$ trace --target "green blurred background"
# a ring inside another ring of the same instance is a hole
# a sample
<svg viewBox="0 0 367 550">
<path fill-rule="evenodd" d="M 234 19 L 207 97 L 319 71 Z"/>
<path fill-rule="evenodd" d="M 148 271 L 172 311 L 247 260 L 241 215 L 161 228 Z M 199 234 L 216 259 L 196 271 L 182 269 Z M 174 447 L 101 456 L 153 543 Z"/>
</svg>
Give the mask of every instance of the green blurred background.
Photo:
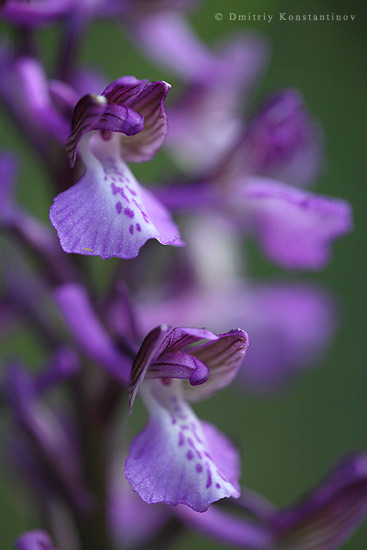
<svg viewBox="0 0 367 550">
<path fill-rule="evenodd" d="M 279 505 L 286 505 L 316 483 L 330 465 L 340 456 L 353 450 L 367 449 L 366 419 L 367 415 L 365 349 L 366 307 L 366 213 L 365 186 L 367 98 L 366 55 L 366 4 L 360 1 L 314 0 L 206 0 L 192 16 L 192 22 L 199 35 L 209 43 L 229 32 L 251 29 L 260 31 L 268 38 L 273 52 L 269 69 L 258 89 L 254 101 L 281 87 L 296 87 L 302 92 L 311 111 L 323 123 L 326 139 L 327 166 L 316 187 L 316 191 L 348 199 L 354 207 L 355 231 L 335 245 L 333 261 L 322 273 L 281 275 L 293 279 L 319 281 L 331 289 L 339 298 L 342 305 L 343 319 L 339 331 L 323 364 L 305 373 L 289 392 L 267 398 L 243 395 L 228 389 L 209 401 L 198 405 L 196 409 L 201 417 L 209 419 L 234 439 L 241 446 L 243 466 L 242 484 L 260 492 Z M 97 23 L 89 33 L 82 52 L 83 60 L 100 64 L 112 80 L 124 74 L 133 74 L 139 78 L 164 79 L 173 84 L 171 95 L 175 93 L 176 78 L 165 71 L 149 64 L 124 37 L 117 25 Z M 2 125 L 1 148 L 16 148 L 25 159 L 19 197 L 36 214 L 46 221 L 50 199 L 42 169 L 16 133 Z M 12 541 L 22 530 L 35 526 L 28 504 L 22 501 L 6 474 L 0 479 L 0 549 L 12 548 Z M 298 14 L 356 14 L 354 22 L 302 22 L 278 21 L 279 12 Z M 25 331 L 24 338 L 9 339 L 4 347 L 3 356 L 31 354 L 31 363 L 36 364 L 42 356 L 29 345 L 29 336 Z M 195 534 L 188 534 L 175 546 L 176 550 L 187 548 L 219 549 L 224 547 Z M 281 273 L 251 249 L 252 274 L 264 278 Z M 156 179 L 166 159 L 160 153 L 154 162 L 133 169 L 141 179 Z M 272 23 L 261 22 L 229 21 L 229 12 L 240 14 L 257 13 L 274 14 Z M 59 35 L 57 30 L 41 32 L 46 54 L 51 63 Z M 365 524 L 344 547 L 348 550 L 366 550 L 367 528 Z M 102 261 L 89 257 L 91 269 L 100 274 Z M 215 13 L 223 13 L 222 22 L 215 19 Z"/>
</svg>

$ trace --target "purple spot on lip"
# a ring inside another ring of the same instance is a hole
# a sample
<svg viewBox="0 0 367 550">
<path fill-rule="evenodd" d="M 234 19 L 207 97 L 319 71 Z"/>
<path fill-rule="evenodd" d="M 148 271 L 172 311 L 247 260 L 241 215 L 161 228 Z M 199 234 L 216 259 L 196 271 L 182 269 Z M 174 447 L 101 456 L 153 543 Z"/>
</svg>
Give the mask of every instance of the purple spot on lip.
<svg viewBox="0 0 367 550">
<path fill-rule="evenodd" d="M 134 229 L 133 225 L 130 225 L 129 227 L 129 231 L 132 235 L 134 233 Z"/>
<path fill-rule="evenodd" d="M 126 186 L 127 190 L 131 193 L 131 195 L 135 196 L 138 194 L 128 186 Z"/>
<path fill-rule="evenodd" d="M 130 218 L 132 219 L 134 217 L 134 213 L 131 209 L 130 210 L 127 206 L 124 210 L 125 215 Z"/>
<path fill-rule="evenodd" d="M 129 203 L 130 201 L 128 197 L 126 195 L 123 188 L 121 187 L 116 186 L 114 182 L 111 183 L 111 187 L 113 194 L 114 195 L 119 194 Z"/>
<path fill-rule="evenodd" d="M 193 454 L 191 450 L 188 450 L 187 454 L 186 455 L 186 456 L 188 460 L 192 460 L 194 455 Z"/>
<path fill-rule="evenodd" d="M 117 202 L 115 206 L 116 208 L 117 213 L 120 214 L 122 210 L 122 205 L 120 201 L 118 202 Z"/>
<path fill-rule="evenodd" d="M 209 488 L 212 484 L 212 477 L 210 468 L 208 463 L 206 463 L 207 471 L 207 479 L 206 488 Z"/>
<path fill-rule="evenodd" d="M 141 227 L 139 223 L 137 223 L 136 226 L 136 230 L 139 232 L 141 232 Z"/>
<path fill-rule="evenodd" d="M 182 432 L 179 432 L 179 439 L 178 446 L 180 447 L 184 445 L 185 441 L 185 440 L 184 436 Z"/>
<path fill-rule="evenodd" d="M 217 489 L 220 489 L 221 487 L 222 486 L 218 483 L 215 484 L 217 485 L 215 485 Z"/>
<path fill-rule="evenodd" d="M 199 464 L 197 464 L 196 466 L 196 470 L 199 474 L 200 473 L 203 471 L 203 467 Z"/>
</svg>

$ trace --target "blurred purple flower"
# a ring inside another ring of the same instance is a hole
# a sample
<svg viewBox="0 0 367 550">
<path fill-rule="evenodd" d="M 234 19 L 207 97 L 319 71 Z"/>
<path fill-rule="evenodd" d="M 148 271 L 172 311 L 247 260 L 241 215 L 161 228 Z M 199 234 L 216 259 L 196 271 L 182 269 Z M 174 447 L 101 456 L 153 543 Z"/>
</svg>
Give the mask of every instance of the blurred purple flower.
<svg viewBox="0 0 367 550">
<path fill-rule="evenodd" d="M 367 456 L 362 454 L 352 456 L 336 464 L 326 477 L 300 502 L 283 510 L 268 510 L 268 518 L 258 518 L 257 522 L 242 519 L 221 510 L 215 505 L 202 515 L 181 506 L 177 507 L 177 512 L 182 520 L 192 527 L 227 545 L 255 550 L 326 550 L 336 550 L 350 537 L 367 515 Z"/>
<path fill-rule="evenodd" d="M 2 44 L 0 52 L 0 93 L 20 124 L 38 139 L 44 139 L 45 135 L 53 138 L 62 143 L 67 139 L 69 127 L 68 121 L 57 108 L 49 91 L 49 83 L 43 67 L 39 60 L 29 56 L 16 57 L 14 53 L 9 46 Z M 25 5 L 24 1 L 17 4 Z"/>
<path fill-rule="evenodd" d="M 39 530 L 33 530 L 25 533 L 20 536 L 15 542 L 15 546 L 17 550 L 56 550 L 49 536 L 46 532 Z"/>
<path fill-rule="evenodd" d="M 197 0 L 88 0 L 79 0 L 77 3 L 72 0 L 3 0 L 0 10 L 0 17 L 8 21 L 22 26 L 31 27 L 36 27 L 50 24 L 56 20 L 68 18 L 72 20 L 84 19 L 86 21 L 93 18 L 105 18 L 128 17 L 128 20 L 142 14 L 173 8 L 176 9 L 188 9 L 193 3 L 197 3 Z"/>
<path fill-rule="evenodd" d="M 55 236 L 48 226 L 27 212 L 16 200 L 16 185 L 18 177 L 18 164 L 16 159 L 11 153 L 0 153 L 0 191 L 2 199 L 0 206 L 0 227 L 5 228 L 24 245 L 32 250 L 44 264 L 45 272 L 55 281 L 59 282 L 66 278 L 74 279 L 78 275 L 60 250 L 59 244 Z M 19 269 L 13 267 L 19 263 L 13 253 L 10 260 L 6 265 L 6 268 L 10 274 L 10 287 L 18 286 L 18 290 L 23 289 L 22 294 L 31 298 L 33 293 L 29 290 L 29 281 L 25 281 L 29 275 L 21 276 L 26 269 L 24 265 Z M 39 286 L 39 282 L 33 277 L 34 284 Z"/>
<path fill-rule="evenodd" d="M 170 86 L 164 82 L 149 82 L 129 77 L 124 77 L 109 85 L 101 96 L 92 95 L 84 96 L 75 107 L 71 134 L 66 145 L 72 165 L 78 148 L 87 171 L 76 184 L 56 197 L 50 211 L 50 219 L 56 229 L 64 251 L 89 255 L 100 255 L 103 259 L 115 256 L 123 258 L 133 258 L 137 256 L 140 248 L 148 239 L 155 238 L 161 243 L 181 246 L 178 231 L 168 212 L 155 198 L 153 194 L 139 185 L 124 161 L 142 162 L 151 159 L 163 143 L 168 127 L 163 103 Z"/>
<path fill-rule="evenodd" d="M 85 485 L 78 445 L 63 421 L 40 402 L 37 388 L 35 383 L 24 369 L 16 365 L 14 365 L 8 369 L 4 382 L 3 391 L 9 405 L 21 444 L 14 448 L 27 449 L 24 462 L 22 456 L 15 457 L 23 469 L 33 474 L 32 462 L 42 474 L 39 478 L 52 493 L 60 495 L 74 508 L 85 511 L 90 505 L 91 501 Z M 35 478 L 34 482 L 38 485 L 39 481 Z M 38 465 L 43 465 L 40 471 Z M 35 472 L 37 477 L 39 472 Z"/>
<path fill-rule="evenodd" d="M 299 186 L 305 186 L 313 183 L 318 175 L 322 162 L 323 151 L 322 146 L 322 134 L 319 125 L 313 121 L 304 104 L 303 98 L 297 90 L 287 89 L 274 94 L 268 98 L 255 115 L 248 126 L 243 145 L 242 158 L 246 159 L 248 163 L 244 171 L 270 177 L 283 182 Z M 237 165 L 235 159 L 233 164 Z"/>
<path fill-rule="evenodd" d="M 180 322 L 187 326 L 203 326 L 210 324 L 217 333 L 224 330 L 226 326 L 246 326 L 251 338 L 251 345 L 246 355 L 246 363 L 240 370 L 236 382 L 242 382 L 248 390 L 265 391 L 273 391 L 292 380 L 302 370 L 319 361 L 331 341 L 337 320 L 335 309 L 332 299 L 321 289 L 313 285 L 301 284 L 272 283 L 255 285 L 238 280 L 234 280 L 222 286 L 218 285 L 213 288 L 189 287 L 170 298 L 156 290 L 150 298 L 146 296 L 144 301 L 137 306 L 138 321 L 143 332 L 149 330 L 160 320 L 168 324 L 176 324 Z"/>
<path fill-rule="evenodd" d="M 84 354 L 99 365 L 104 368 L 116 379 L 128 386 L 132 361 L 121 352 L 118 349 L 103 326 L 94 309 L 86 289 L 80 285 L 76 284 L 68 284 L 58 287 L 54 294 L 55 301 L 73 339 Z"/>
<path fill-rule="evenodd" d="M 121 460 L 116 460 L 112 467 L 110 477 L 108 514 L 110 529 L 114 539 L 117 544 L 123 544 L 124 548 L 133 548 L 145 542 L 148 543 L 149 539 L 155 535 L 164 525 L 172 513 L 166 506 L 157 504 L 154 507 L 146 503 L 134 492 L 121 471 Z"/>
<path fill-rule="evenodd" d="M 198 170 L 202 172 L 212 167 L 234 142 L 241 132 L 241 120 L 238 114 L 256 81 L 263 72 L 267 61 L 268 53 L 265 41 L 254 33 L 242 34 L 229 38 L 217 45 L 216 51 L 212 51 L 197 37 L 184 17 L 180 14 L 169 11 L 136 20 L 133 30 L 138 46 L 160 66 L 164 66 L 187 82 L 187 87 L 178 102 L 169 109 L 169 132 L 166 144 L 185 171 Z"/>
<path fill-rule="evenodd" d="M 189 329 L 161 326 L 149 332 L 138 353 L 132 369 L 131 405 L 138 390 L 150 414 L 148 425 L 132 442 L 129 456 L 125 464 L 125 474 L 133 489 L 148 503 L 163 502 L 173 505 L 183 503 L 200 512 L 206 510 L 211 503 L 221 498 L 238 495 L 239 464 L 237 454 L 228 439 L 213 426 L 199 421 L 185 400 L 195 401 L 207 397 L 228 384 L 234 377 L 242 361 L 248 345 L 247 334 L 238 329 L 218 336 L 204 329 Z M 189 380 L 191 385 L 185 385 L 176 378 Z"/>
</svg>

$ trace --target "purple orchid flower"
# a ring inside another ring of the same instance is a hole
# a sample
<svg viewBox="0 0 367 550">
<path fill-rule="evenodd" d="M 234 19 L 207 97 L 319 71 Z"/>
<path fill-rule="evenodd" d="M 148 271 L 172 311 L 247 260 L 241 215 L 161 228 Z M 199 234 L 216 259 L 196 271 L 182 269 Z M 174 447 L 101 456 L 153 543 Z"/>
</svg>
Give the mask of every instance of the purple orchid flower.
<svg viewBox="0 0 367 550">
<path fill-rule="evenodd" d="M 132 487 L 144 501 L 150 503 L 163 502 L 173 505 L 183 503 L 197 511 L 203 512 L 213 502 L 226 497 L 239 495 L 238 488 L 239 463 L 237 453 L 227 438 L 213 426 L 204 422 L 200 422 L 185 400 L 195 401 L 207 397 L 227 385 L 234 377 L 242 361 L 248 346 L 247 334 L 239 329 L 218 336 L 204 329 L 188 329 L 159 326 L 148 334 L 137 355 L 132 370 L 132 377 L 130 407 L 134 400 L 138 390 L 149 412 L 150 418 L 146 428 L 133 440 L 125 467 L 125 474 Z"/>
<path fill-rule="evenodd" d="M 37 387 L 37 383 L 28 374 L 24 368 L 14 364 L 8 371 L 4 386 L 4 394 L 10 407 L 17 430 L 16 436 L 20 442 L 20 446 L 16 443 L 16 448 L 23 449 L 22 456 L 16 456 L 22 469 L 37 476 L 32 481 L 45 487 L 52 493 L 60 495 L 74 508 L 85 511 L 90 507 L 91 497 L 86 487 L 81 463 L 80 450 L 74 439 L 59 415 L 55 414 L 41 403 L 38 392 L 43 389 Z M 55 372 L 56 377 L 59 377 L 59 373 Z M 55 371 L 59 370 L 58 364 Z M 42 463 L 42 469 L 38 468 Z"/>
<path fill-rule="evenodd" d="M 172 10 L 135 20 L 133 28 L 133 34 L 137 43 L 161 68 L 162 65 L 188 83 L 181 99 L 169 111 L 170 130 L 166 144 L 175 159 L 186 172 L 198 170 L 202 172 L 212 167 L 236 140 L 241 133 L 241 121 L 238 114 L 242 105 L 267 64 L 268 49 L 264 40 L 254 33 L 241 34 L 227 39 L 220 43 L 214 51 L 209 48 L 197 37 L 184 17 Z"/>
<path fill-rule="evenodd" d="M 246 364 L 240 369 L 236 382 L 242 382 L 244 389 L 258 391 L 273 391 L 282 387 L 316 362 L 320 361 L 332 338 L 336 324 L 335 305 L 326 292 L 315 286 L 304 284 L 294 284 L 274 283 L 251 285 L 239 280 L 233 280 L 222 287 L 218 286 L 212 288 L 188 287 L 179 294 L 169 298 L 156 289 L 151 298 L 138 305 L 137 309 L 138 319 L 141 329 L 146 331 L 155 326 L 159 318 L 168 324 L 177 324 L 178 320 L 188 326 L 207 324 L 211 321 L 216 332 L 222 331 L 225 326 L 246 326 L 251 336 L 251 346 L 246 355 Z M 159 294 L 159 301 L 153 297 Z"/>
<path fill-rule="evenodd" d="M 39 530 L 33 530 L 25 533 L 20 536 L 15 542 L 15 546 L 17 550 L 57 550 L 52 542 L 50 537 L 45 531 Z"/>
<path fill-rule="evenodd" d="M 54 20 L 65 16 L 72 12 L 76 5 L 70 0 L 32 0 L 31 2 L 27 2 L 16 0 L 5 0 L 2 7 L 0 9 L 0 17 L 11 22 L 27 26 L 38 26 L 50 23 Z"/>
<path fill-rule="evenodd" d="M 63 19 L 68 17 L 77 19 L 82 17 L 85 20 L 96 18 L 105 18 L 126 17 L 131 18 L 146 12 L 148 13 L 172 8 L 179 9 L 186 9 L 198 0 L 149 0 L 149 3 L 145 0 L 79 0 L 78 4 L 70 0 L 34 0 L 30 1 L 16 0 L 3 0 L 0 10 L 0 17 L 10 22 L 28 27 L 37 27 L 49 24 L 56 20 Z"/>
<path fill-rule="evenodd" d="M 83 286 L 76 284 L 67 284 L 57 288 L 54 294 L 54 299 L 65 322 L 74 340 L 82 352 L 88 357 L 107 370 L 112 376 L 123 384 L 128 385 L 132 361 L 120 352 L 109 335 L 104 328 L 94 309 L 88 294 Z"/>
<path fill-rule="evenodd" d="M 326 266 L 330 258 L 332 242 L 351 231 L 353 226 L 351 209 L 346 201 L 317 195 L 295 188 L 288 184 L 309 186 L 321 167 L 321 134 L 319 128 L 311 119 L 298 92 L 285 90 L 271 97 L 249 124 L 237 144 L 219 163 L 214 176 L 219 186 L 219 196 L 225 203 L 236 226 L 246 231 L 255 233 L 263 252 L 275 262 L 288 269 L 320 269 Z"/>
<path fill-rule="evenodd" d="M 284 91 L 272 99 L 249 125 L 235 146 L 227 152 L 214 170 L 198 183 L 173 187 L 159 197 L 171 210 L 190 210 L 199 209 L 216 211 L 225 217 L 237 232 L 242 232 L 247 236 L 255 234 L 263 253 L 276 263 L 288 269 L 318 270 L 323 268 L 329 263 L 332 242 L 350 232 L 353 226 L 351 208 L 344 200 L 317 195 L 288 184 L 309 185 L 320 164 L 320 139 L 314 123 L 309 120 L 299 95 L 292 91 Z M 276 180 L 275 176 L 284 177 L 284 181 Z M 270 174 L 272 178 L 263 176 L 264 172 Z"/>
<path fill-rule="evenodd" d="M 22 126 L 37 142 L 42 142 L 45 136 L 56 139 L 59 143 L 64 143 L 68 135 L 69 126 L 68 121 L 57 108 L 49 92 L 49 83 L 43 67 L 40 61 L 30 56 L 24 56 L 17 57 L 10 47 L 6 44 L 1 44 L 0 55 L 0 94 L 15 117 Z M 17 4 L 24 5 L 29 3 L 17 2 Z"/>
<path fill-rule="evenodd" d="M 256 522 L 243 519 L 225 512 L 215 505 L 203 514 L 198 514 L 187 508 L 178 505 L 176 511 L 182 520 L 198 530 L 227 545 L 255 550 L 337 550 L 348 539 L 367 516 L 367 456 L 359 453 L 337 463 L 320 484 L 302 500 L 290 507 L 280 511 L 267 504 L 265 513 L 258 517 Z M 249 507 L 245 506 L 243 512 Z"/>
<path fill-rule="evenodd" d="M 124 77 L 109 85 L 100 96 L 92 95 L 84 96 L 75 107 L 71 133 L 67 143 L 67 149 L 73 166 L 78 149 L 86 169 L 85 173 L 76 184 L 56 197 L 50 211 L 50 219 L 56 229 L 64 251 L 88 255 L 100 255 L 103 259 L 115 256 L 127 259 L 137 257 L 140 248 L 148 239 L 155 238 L 161 243 L 182 246 L 177 229 L 168 212 L 149 191 L 140 187 L 124 161 L 142 162 L 152 158 L 164 141 L 167 130 L 167 121 L 163 103 L 170 87 L 164 82 L 149 82 L 129 77 Z"/>
<path fill-rule="evenodd" d="M 59 282 L 65 279 L 76 279 L 77 275 L 73 267 L 60 249 L 58 241 L 50 228 L 31 214 L 18 203 L 15 196 L 19 165 L 13 154 L 7 153 L 0 153 L 0 191 L 2 199 L 0 206 L 0 227 L 5 228 L 16 237 L 26 248 L 32 250 L 45 267 L 45 272 L 53 282 Z M 8 277 L 10 282 L 9 288 L 17 287 L 16 292 L 23 295 L 22 307 L 33 297 L 29 289 L 30 280 L 35 287 L 40 287 L 40 281 L 36 281 L 30 270 L 25 267 L 24 262 L 19 270 L 19 259 L 11 253 L 11 260 L 6 264 L 7 270 L 11 275 Z M 35 310 L 40 311 L 38 302 Z M 33 314 L 37 316 L 38 312 Z"/>
<path fill-rule="evenodd" d="M 273 178 L 285 183 L 301 186 L 307 186 L 313 183 L 319 174 L 323 163 L 323 138 L 322 131 L 317 121 L 313 120 L 307 110 L 301 95 L 297 90 L 287 89 L 278 92 L 269 97 L 254 116 L 247 129 L 244 145 L 246 152 L 242 154 L 243 171 Z M 237 159 L 233 164 L 239 169 L 241 160 Z"/>
</svg>

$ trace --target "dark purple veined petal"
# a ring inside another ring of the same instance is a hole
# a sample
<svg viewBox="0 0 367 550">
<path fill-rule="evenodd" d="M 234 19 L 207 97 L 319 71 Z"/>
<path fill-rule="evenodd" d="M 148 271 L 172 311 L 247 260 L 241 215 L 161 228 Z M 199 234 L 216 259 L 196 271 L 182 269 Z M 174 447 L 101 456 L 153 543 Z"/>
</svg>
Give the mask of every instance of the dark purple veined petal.
<svg viewBox="0 0 367 550">
<path fill-rule="evenodd" d="M 168 385 L 163 380 L 145 381 L 141 391 L 143 400 L 149 411 L 150 417 L 147 426 L 133 441 L 128 459 L 125 464 L 125 474 L 133 488 L 145 502 L 151 503 L 164 502 L 171 505 L 182 503 L 199 512 L 205 511 L 211 503 L 223 498 L 239 496 L 238 485 L 239 463 L 237 453 L 227 438 L 213 427 L 203 426 L 183 398 L 180 380 L 171 380 Z M 224 469 L 222 457 L 217 452 L 219 448 L 226 451 L 227 459 Z"/>
<path fill-rule="evenodd" d="M 49 535 L 45 531 L 39 530 L 33 530 L 25 533 L 18 537 L 15 542 L 15 546 L 17 550 L 56 550 L 53 544 Z"/>
<path fill-rule="evenodd" d="M 130 412 L 139 388 L 145 378 L 185 378 L 190 379 L 190 383 L 194 385 L 201 384 L 207 380 L 209 373 L 208 368 L 202 360 L 195 357 L 188 348 L 189 345 L 202 340 L 217 340 L 217 336 L 206 329 L 184 328 L 174 328 L 166 325 L 162 325 L 150 331 L 144 340 L 138 352 L 132 367 L 130 387 Z"/>
<path fill-rule="evenodd" d="M 179 506 L 176 510 L 181 519 L 191 527 L 224 544 L 250 550 L 337 550 L 348 540 L 356 529 L 367 518 L 367 454 L 355 454 L 336 464 L 327 477 L 304 498 L 293 506 L 279 511 L 271 511 L 268 518 L 259 516 L 255 522 L 227 512 L 214 505 L 205 514 L 196 514 L 190 509 Z M 238 512 L 241 506 L 239 501 Z"/>
<path fill-rule="evenodd" d="M 242 329 L 237 329 L 225 334 L 219 335 L 216 341 L 206 343 L 192 350 L 192 354 L 206 364 L 210 371 L 210 376 L 207 382 L 200 386 L 185 388 L 185 397 L 192 402 L 200 401 L 209 397 L 231 383 L 235 377 L 244 360 L 249 344 L 248 335 Z"/>
<path fill-rule="evenodd" d="M 144 126 L 144 121 L 143 117 L 125 105 L 108 105 L 107 99 L 102 95 L 90 94 L 81 98 L 74 109 L 72 124 L 72 131 L 66 143 L 66 150 L 68 154 L 72 165 L 75 163 L 77 147 L 83 135 L 92 130 L 103 130 L 111 132 L 122 132 L 129 136 L 141 131 Z"/>
<path fill-rule="evenodd" d="M 126 161 L 137 162 L 141 162 L 149 160 L 154 156 L 165 140 L 167 132 L 167 118 L 164 106 L 164 101 L 171 86 L 163 81 L 149 82 L 146 80 L 138 80 L 131 76 L 123 77 L 110 84 L 101 95 L 107 98 L 109 104 L 123 105 L 132 109 L 144 117 L 144 129 L 132 137 L 120 136 L 121 155 Z"/>
<path fill-rule="evenodd" d="M 193 355 L 176 351 L 177 352 L 165 353 L 163 356 L 152 363 L 146 374 L 146 379 L 153 378 L 167 378 L 188 379 L 191 385 L 196 385 L 204 383 L 208 379 L 210 372 L 207 365 Z"/>
<path fill-rule="evenodd" d="M 130 414 L 138 391 L 145 377 L 145 375 L 150 365 L 154 360 L 162 341 L 172 328 L 165 325 L 157 327 L 149 332 L 145 338 L 135 358 L 131 371 L 129 394 L 130 394 L 129 400 Z"/>
<path fill-rule="evenodd" d="M 273 529 L 277 541 L 273 548 L 277 550 L 336 550 L 349 538 L 356 528 L 367 516 L 367 455 L 354 455 L 335 466 L 328 476 L 305 498 L 298 504 L 279 512 L 273 523 Z"/>
</svg>

